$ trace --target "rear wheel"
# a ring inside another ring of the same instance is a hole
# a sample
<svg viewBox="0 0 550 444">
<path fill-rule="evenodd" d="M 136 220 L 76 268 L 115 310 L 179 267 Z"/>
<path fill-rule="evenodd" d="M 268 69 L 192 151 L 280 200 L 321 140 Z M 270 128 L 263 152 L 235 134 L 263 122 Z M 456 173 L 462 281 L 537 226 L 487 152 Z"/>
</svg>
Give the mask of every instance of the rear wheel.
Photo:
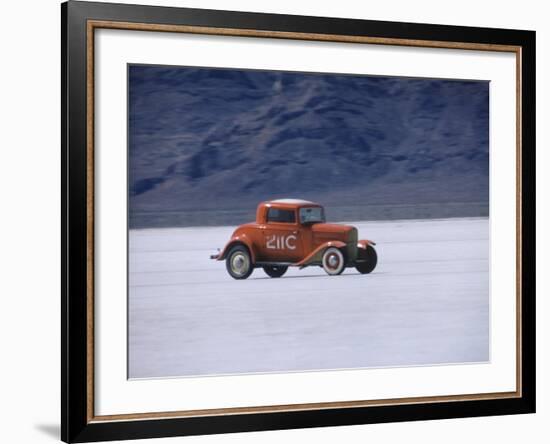
<svg viewBox="0 0 550 444">
<path fill-rule="evenodd" d="M 273 278 L 278 278 L 284 275 L 289 267 L 286 266 L 268 265 L 270 266 L 263 266 L 263 269 L 267 275 Z"/>
<path fill-rule="evenodd" d="M 231 249 L 226 258 L 226 268 L 229 274 L 235 279 L 245 279 L 250 276 L 254 269 L 248 249 L 242 245 L 237 245 Z"/>
<path fill-rule="evenodd" d="M 362 274 L 367 274 L 371 272 L 375 269 L 377 262 L 377 254 L 375 249 L 369 244 L 365 250 L 360 250 L 358 261 L 354 267 Z"/>
<path fill-rule="evenodd" d="M 324 251 L 322 258 L 322 266 L 326 273 L 330 275 L 338 275 L 342 273 L 345 267 L 345 261 L 343 253 L 337 248 L 333 247 L 329 247 Z"/>
</svg>

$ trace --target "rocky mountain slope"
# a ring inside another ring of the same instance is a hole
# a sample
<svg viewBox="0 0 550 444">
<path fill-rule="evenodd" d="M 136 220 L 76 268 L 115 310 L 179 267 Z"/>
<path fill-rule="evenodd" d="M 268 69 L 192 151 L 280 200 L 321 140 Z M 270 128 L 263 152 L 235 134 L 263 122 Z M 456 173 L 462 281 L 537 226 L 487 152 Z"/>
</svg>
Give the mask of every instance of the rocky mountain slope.
<svg viewBox="0 0 550 444">
<path fill-rule="evenodd" d="M 129 194 L 131 227 L 232 224 L 252 215 L 258 201 L 281 197 L 301 197 L 324 203 L 337 219 L 361 218 L 428 217 L 486 215 L 488 211 L 489 149 L 489 82 L 239 70 L 132 65 L 129 71 Z"/>
</svg>

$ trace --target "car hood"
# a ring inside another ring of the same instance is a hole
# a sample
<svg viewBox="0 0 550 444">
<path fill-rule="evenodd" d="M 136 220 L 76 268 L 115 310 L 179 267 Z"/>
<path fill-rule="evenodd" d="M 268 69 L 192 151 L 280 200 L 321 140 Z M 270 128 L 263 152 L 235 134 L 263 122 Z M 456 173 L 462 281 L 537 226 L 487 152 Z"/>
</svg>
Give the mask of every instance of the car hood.
<svg viewBox="0 0 550 444">
<path fill-rule="evenodd" d="M 341 224 L 321 223 L 317 223 L 312 225 L 312 231 L 316 233 L 346 233 L 352 230 L 355 227 Z"/>
<path fill-rule="evenodd" d="M 355 228 L 353 226 L 338 224 L 322 223 L 319 223 L 312 225 L 312 231 L 315 238 L 319 240 L 329 241 L 330 240 L 339 240 L 345 242 L 347 242 L 349 235 Z"/>
</svg>

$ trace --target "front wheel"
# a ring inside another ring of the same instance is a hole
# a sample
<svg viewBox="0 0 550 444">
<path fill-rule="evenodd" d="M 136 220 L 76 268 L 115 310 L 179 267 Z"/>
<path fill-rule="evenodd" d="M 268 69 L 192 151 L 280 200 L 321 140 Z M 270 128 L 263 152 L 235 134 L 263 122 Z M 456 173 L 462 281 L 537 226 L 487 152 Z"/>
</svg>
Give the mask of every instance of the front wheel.
<svg viewBox="0 0 550 444">
<path fill-rule="evenodd" d="M 272 265 L 268 266 L 264 266 L 263 269 L 267 275 L 271 277 L 272 278 L 278 278 L 284 275 L 286 272 L 288 268 L 287 266 L 281 266 Z"/>
<path fill-rule="evenodd" d="M 369 244 L 365 250 L 361 251 L 358 258 L 358 262 L 356 263 L 355 268 L 362 274 L 366 274 L 370 273 L 375 269 L 377 262 L 377 254 L 375 249 Z"/>
<path fill-rule="evenodd" d="M 252 262 L 248 249 L 242 245 L 237 245 L 231 249 L 226 258 L 226 268 L 231 277 L 235 279 L 245 279 L 249 277 L 253 271 L 254 268 Z"/>
<path fill-rule="evenodd" d="M 326 273 L 330 275 L 338 275 L 342 273 L 345 267 L 345 260 L 342 251 L 337 248 L 333 247 L 329 247 L 324 251 L 322 258 L 322 266 Z"/>
</svg>

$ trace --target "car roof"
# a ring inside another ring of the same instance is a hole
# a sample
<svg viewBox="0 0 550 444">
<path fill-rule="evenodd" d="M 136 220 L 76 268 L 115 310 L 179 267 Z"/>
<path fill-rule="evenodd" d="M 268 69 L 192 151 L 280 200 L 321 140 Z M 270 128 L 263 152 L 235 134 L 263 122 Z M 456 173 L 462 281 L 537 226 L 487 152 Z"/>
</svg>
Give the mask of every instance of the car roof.
<svg viewBox="0 0 550 444">
<path fill-rule="evenodd" d="M 263 202 L 267 206 L 271 206 L 271 204 L 276 204 L 274 205 L 282 207 L 295 208 L 305 206 L 322 206 L 314 202 L 301 199 L 296 199 L 286 198 L 284 199 L 279 199 Z"/>
</svg>

